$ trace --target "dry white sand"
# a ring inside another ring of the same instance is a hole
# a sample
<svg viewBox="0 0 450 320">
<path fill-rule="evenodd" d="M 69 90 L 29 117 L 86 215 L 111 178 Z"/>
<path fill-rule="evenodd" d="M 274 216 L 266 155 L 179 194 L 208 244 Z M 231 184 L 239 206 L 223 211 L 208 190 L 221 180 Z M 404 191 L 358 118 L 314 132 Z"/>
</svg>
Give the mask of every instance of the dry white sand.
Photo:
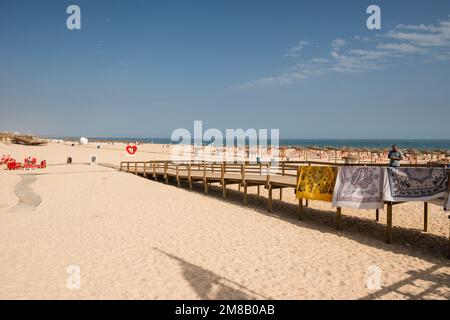
<svg viewBox="0 0 450 320">
<path fill-rule="evenodd" d="M 0 144 L 0 154 L 8 153 L 21 160 L 29 155 L 48 160 L 50 167 L 37 171 L 0 171 L 0 299 L 267 299 L 450 299 L 450 263 L 445 257 L 448 239 L 448 216 L 438 206 L 430 205 L 429 234 L 422 233 L 422 203 L 411 203 L 394 206 L 394 245 L 384 244 L 384 211 L 379 223 L 374 221 L 374 212 L 343 209 L 342 231 L 334 230 L 334 215 L 328 203 L 311 202 L 303 221 L 297 221 L 293 190 L 286 189 L 283 194 L 285 202 L 274 201 L 274 212 L 269 215 L 265 209 L 265 189 L 261 197 L 251 196 L 247 207 L 242 206 L 242 194 L 231 191 L 227 200 L 222 200 L 220 189 L 214 190 L 207 196 L 203 195 L 201 186 L 195 187 L 193 191 L 119 172 L 105 167 L 82 164 L 65 165 L 66 157 L 71 155 L 76 163 L 87 162 L 90 153 L 98 154 L 99 162 L 117 163 L 127 158 L 123 146 L 115 146 L 117 150 L 97 149 L 93 146 L 75 147 L 54 144 L 44 147 L 29 147 Z M 42 199 L 36 209 L 13 210 L 19 201 L 14 189 L 23 179 L 23 175 L 36 175 L 30 186 L 32 192 Z M 145 160 L 166 158 L 160 146 L 140 146 L 140 151 L 133 159 Z M 66 269 L 73 264 L 80 267 L 81 289 L 69 289 L 67 283 L 71 278 Z M 367 280 L 373 278 L 372 265 L 381 269 L 381 289 L 367 288 Z"/>
</svg>

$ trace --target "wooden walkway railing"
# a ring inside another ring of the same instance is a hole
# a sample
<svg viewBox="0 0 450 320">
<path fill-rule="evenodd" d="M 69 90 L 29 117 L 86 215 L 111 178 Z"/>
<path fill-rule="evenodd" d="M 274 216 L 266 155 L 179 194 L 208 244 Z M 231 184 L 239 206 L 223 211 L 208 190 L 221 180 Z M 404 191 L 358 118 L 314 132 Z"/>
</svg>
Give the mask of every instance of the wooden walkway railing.
<svg viewBox="0 0 450 320">
<path fill-rule="evenodd" d="M 191 190 L 194 182 L 199 182 L 203 183 L 205 195 L 208 193 L 209 187 L 212 183 L 219 183 L 222 187 L 223 198 L 227 198 L 227 185 L 238 185 L 239 192 L 243 187 L 243 202 L 247 206 L 248 198 L 248 187 L 257 187 L 257 195 L 260 195 L 260 188 L 263 187 L 268 190 L 267 211 L 272 212 L 273 189 L 279 189 L 280 200 L 282 200 L 283 188 L 293 188 L 295 192 L 301 167 L 306 165 L 357 166 L 387 166 L 383 164 L 349 164 L 308 161 L 288 161 L 279 162 L 275 165 L 268 163 L 232 163 L 190 162 L 159 160 L 152 161 L 133 161 L 121 162 L 119 170 L 131 173 L 156 180 L 161 179 L 168 183 L 170 178 L 174 179 L 179 187 L 183 180 L 187 181 Z M 392 206 L 400 203 L 384 202 L 387 206 L 386 215 L 387 215 L 386 238 L 387 244 L 392 242 Z M 301 221 L 304 206 L 308 207 L 308 200 L 299 199 L 298 206 L 298 214 Z M 428 232 L 428 203 L 424 202 L 424 231 Z M 336 228 L 340 230 L 342 211 L 338 206 L 336 210 Z M 409 165 L 406 167 L 445 167 L 445 165 Z M 375 220 L 379 222 L 379 212 L 377 208 Z M 450 237 L 449 239 L 449 257 L 450 255 Z"/>
</svg>

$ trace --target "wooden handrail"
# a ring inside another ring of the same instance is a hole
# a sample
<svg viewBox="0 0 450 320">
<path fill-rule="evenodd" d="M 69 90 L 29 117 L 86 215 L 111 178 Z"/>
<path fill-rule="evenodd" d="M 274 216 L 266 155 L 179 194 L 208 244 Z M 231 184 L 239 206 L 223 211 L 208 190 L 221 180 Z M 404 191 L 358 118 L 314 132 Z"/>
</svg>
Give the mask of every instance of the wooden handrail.
<svg viewBox="0 0 450 320">
<path fill-rule="evenodd" d="M 211 172 L 214 173 L 217 166 L 220 166 L 222 176 L 227 173 L 235 173 L 239 172 L 242 174 L 262 172 L 263 165 L 272 171 L 280 170 L 282 176 L 296 176 L 297 168 L 303 165 L 307 165 L 332 166 L 334 167 L 349 166 L 382 167 L 387 167 L 387 164 L 353 164 L 335 163 L 312 161 L 298 161 L 280 162 L 278 166 L 274 166 L 269 162 L 263 163 L 261 162 L 257 164 L 248 162 L 237 163 L 233 162 L 224 162 L 220 163 L 203 161 L 201 162 L 196 161 L 190 162 L 186 162 L 163 160 L 153 160 L 149 161 L 124 161 L 120 162 L 120 170 L 124 171 L 126 166 L 126 171 L 129 172 L 132 165 L 136 174 L 139 168 L 143 167 L 145 175 L 148 167 L 153 167 L 153 173 L 155 176 L 157 168 L 164 168 L 164 174 L 166 174 L 168 169 L 171 168 L 179 170 L 180 167 L 188 168 L 190 166 L 192 171 L 192 165 L 197 165 L 200 171 L 202 165 L 204 173 L 209 171 L 209 164 Z M 403 165 L 402 168 L 444 168 L 449 169 L 446 164 L 428 164 L 426 165 L 418 164 L 412 165 Z"/>
</svg>

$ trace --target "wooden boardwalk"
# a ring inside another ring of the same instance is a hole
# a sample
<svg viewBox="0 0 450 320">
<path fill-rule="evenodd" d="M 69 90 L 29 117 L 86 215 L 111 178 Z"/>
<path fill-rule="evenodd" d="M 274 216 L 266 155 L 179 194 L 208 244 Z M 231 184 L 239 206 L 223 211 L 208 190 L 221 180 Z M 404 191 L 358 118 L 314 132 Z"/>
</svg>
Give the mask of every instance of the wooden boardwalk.
<svg viewBox="0 0 450 320">
<path fill-rule="evenodd" d="M 186 181 L 192 190 L 193 183 L 199 182 L 203 183 L 204 191 L 207 194 L 210 184 L 219 184 L 222 188 L 223 197 L 226 198 L 227 194 L 227 186 L 232 185 L 238 185 L 239 190 L 243 189 L 243 203 L 247 204 L 249 187 L 257 187 L 257 194 L 260 195 L 260 188 L 263 187 L 268 190 L 269 195 L 267 203 L 268 210 L 272 211 L 272 195 L 274 189 L 280 189 L 280 200 L 282 200 L 282 188 L 296 188 L 299 164 L 289 164 L 283 163 L 276 167 L 269 164 L 254 164 L 244 163 L 240 164 L 228 163 L 204 163 L 195 162 L 189 163 L 166 161 L 150 161 L 146 162 L 121 162 L 120 171 L 130 172 L 148 178 L 152 178 L 156 180 L 162 180 L 168 183 L 170 179 L 174 179 L 180 187 L 182 181 Z"/>
<path fill-rule="evenodd" d="M 283 189 L 288 188 L 296 189 L 301 166 L 310 165 L 355 166 L 361 166 L 361 164 L 340 164 L 308 161 L 286 162 L 279 162 L 276 167 L 268 163 L 238 163 L 178 162 L 161 160 L 149 161 L 121 162 L 119 170 L 142 176 L 146 178 L 151 178 L 169 183 L 169 179 L 173 179 L 180 187 L 182 182 L 186 180 L 191 190 L 194 183 L 202 183 L 206 195 L 211 184 L 219 184 L 222 188 L 223 199 L 227 197 L 227 185 L 238 185 L 239 192 L 243 188 L 243 202 L 246 206 L 248 199 L 248 187 L 257 187 L 257 195 L 260 195 L 260 188 L 263 187 L 268 190 L 267 211 L 272 212 L 273 189 L 280 189 L 280 199 L 282 201 Z M 387 221 L 386 230 L 386 243 L 392 243 L 392 222 L 393 206 L 400 203 L 385 202 L 387 207 L 386 214 Z M 298 199 L 298 218 L 302 219 L 303 206 L 308 206 L 308 200 Z M 424 202 L 424 232 L 428 231 L 428 203 Z M 336 211 L 336 228 L 340 229 L 341 224 L 342 210 L 338 207 Z M 375 210 L 375 219 L 379 222 L 379 210 Z M 384 164 L 371 164 L 367 166 L 387 166 Z M 424 165 L 408 165 L 408 167 L 424 167 Z M 450 255 L 450 237 L 449 239 L 449 257 Z M 443 165 L 430 165 L 434 167 Z"/>
</svg>

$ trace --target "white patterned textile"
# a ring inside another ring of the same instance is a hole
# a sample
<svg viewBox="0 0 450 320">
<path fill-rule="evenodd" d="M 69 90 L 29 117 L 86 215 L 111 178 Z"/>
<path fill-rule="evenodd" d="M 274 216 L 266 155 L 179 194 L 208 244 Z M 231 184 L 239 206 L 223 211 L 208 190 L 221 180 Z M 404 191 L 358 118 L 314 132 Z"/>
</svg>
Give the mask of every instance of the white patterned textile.
<svg viewBox="0 0 450 320">
<path fill-rule="evenodd" d="M 398 202 L 421 201 L 429 201 L 439 199 L 447 196 L 448 190 L 448 174 L 445 168 L 435 167 L 424 168 L 408 167 L 404 167 L 400 168 L 387 168 L 387 174 L 385 175 L 384 192 L 383 200 L 387 201 Z"/>
<path fill-rule="evenodd" d="M 344 166 L 339 168 L 339 169 L 333 195 L 333 207 L 344 207 L 360 209 L 380 209 L 384 208 L 383 195 L 386 171 L 386 168 L 376 167 L 348 166 Z"/>
</svg>

